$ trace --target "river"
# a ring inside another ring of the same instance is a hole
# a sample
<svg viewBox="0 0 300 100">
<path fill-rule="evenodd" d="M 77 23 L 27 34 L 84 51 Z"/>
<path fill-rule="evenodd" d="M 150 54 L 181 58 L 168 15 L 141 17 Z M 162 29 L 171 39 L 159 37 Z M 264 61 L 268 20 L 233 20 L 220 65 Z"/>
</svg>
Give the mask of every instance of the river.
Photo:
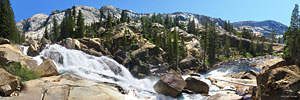
<svg viewBox="0 0 300 100">
<path fill-rule="evenodd" d="M 155 83 L 159 80 L 159 77 L 150 77 L 142 79 L 138 79 L 133 77 L 129 71 L 122 65 L 118 63 L 114 60 L 105 56 L 98 57 L 90 55 L 78 50 L 72 50 L 56 44 L 49 45 L 37 56 L 32 58 L 40 64 L 42 63 L 43 59 L 49 58 L 54 61 L 60 74 L 64 74 L 68 73 L 76 77 L 80 77 L 98 82 L 105 82 L 117 84 L 126 90 L 135 91 L 137 97 L 142 98 L 147 97 L 151 99 L 162 100 L 175 100 L 173 99 L 182 100 L 205 100 L 208 96 L 202 96 L 199 94 L 187 94 L 183 93 L 180 97 L 176 98 L 172 98 L 155 93 L 153 87 Z M 201 80 L 207 83 L 210 88 L 209 95 L 213 95 L 217 92 L 221 90 L 216 86 L 211 84 L 211 82 L 204 78 L 213 75 L 224 75 L 236 73 L 244 71 L 247 71 L 251 69 L 258 71 L 260 71 L 259 69 L 255 69 L 249 66 L 249 64 L 262 62 L 266 59 L 270 59 L 268 58 L 244 59 L 230 62 L 223 64 L 219 65 L 214 69 L 210 70 L 207 74 L 201 74 Z M 184 79 L 190 77 L 187 75 L 182 75 Z M 25 48 L 23 53 L 26 54 L 28 47 Z"/>
</svg>

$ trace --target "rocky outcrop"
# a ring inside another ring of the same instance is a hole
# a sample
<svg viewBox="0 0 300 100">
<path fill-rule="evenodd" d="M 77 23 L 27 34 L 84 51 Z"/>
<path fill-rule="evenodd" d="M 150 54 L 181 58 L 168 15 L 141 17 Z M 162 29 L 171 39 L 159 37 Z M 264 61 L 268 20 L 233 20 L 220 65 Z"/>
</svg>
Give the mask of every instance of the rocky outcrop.
<svg viewBox="0 0 300 100">
<path fill-rule="evenodd" d="M 287 63 L 283 60 L 285 59 L 279 58 L 275 58 L 273 59 L 268 59 L 266 60 L 262 63 L 257 64 L 255 67 L 256 68 L 263 69 L 265 67 L 276 67 L 283 66 Z"/>
<path fill-rule="evenodd" d="M 4 38 L 0 38 L 0 45 L 5 44 L 10 44 L 10 41 L 9 40 Z"/>
<path fill-rule="evenodd" d="M 150 72 L 150 68 L 151 69 L 154 67 L 163 67 L 159 65 L 163 65 L 164 61 L 163 57 L 161 56 L 165 54 L 165 52 L 160 48 L 159 48 L 155 45 L 147 42 L 146 44 L 145 44 L 140 48 L 136 50 L 131 53 L 131 60 L 125 63 L 125 66 L 128 67 L 129 67 L 129 69 L 134 76 L 141 78 L 147 75 L 149 75 L 153 72 Z"/>
<path fill-rule="evenodd" d="M 128 97 L 120 93 L 119 90 L 111 85 L 100 83 L 98 83 L 86 80 L 74 78 L 67 76 L 54 76 L 50 77 L 46 77 L 38 79 L 25 82 L 21 83 L 23 84 L 23 89 L 19 94 L 18 96 L 8 97 L 4 98 L 0 97 L 1 100 L 3 99 L 14 100 L 100 100 L 98 99 L 105 100 L 133 100 L 137 99 L 133 97 L 132 98 L 128 98 Z"/>
<path fill-rule="evenodd" d="M 0 52 L 2 52 L 2 58 L 7 60 L 7 62 L 13 61 L 16 62 L 20 62 L 22 66 L 25 66 L 29 68 L 30 69 L 34 68 L 38 66 L 36 61 L 32 60 L 33 59 L 29 57 L 24 55 L 21 51 L 21 47 L 17 46 L 19 45 L 10 44 L 6 44 L 4 45 L 0 45 Z"/>
<path fill-rule="evenodd" d="M 179 62 L 179 67 L 181 70 L 186 69 L 194 69 L 198 68 L 200 64 L 198 60 L 192 56 L 188 55 L 190 56 L 188 56 L 184 59 Z"/>
<path fill-rule="evenodd" d="M 34 39 L 29 40 L 29 47 L 27 53 L 28 56 L 34 56 L 32 57 L 39 55 L 40 52 L 49 44 L 51 44 L 51 41 L 44 38 L 40 39 L 42 40 L 32 40 Z"/>
<path fill-rule="evenodd" d="M 35 31 L 42 27 L 45 23 L 48 17 L 48 15 L 41 13 L 42 14 L 37 14 L 32 16 L 32 17 L 25 20 L 22 20 L 17 23 L 17 28 L 22 32 L 26 32 Z"/>
<path fill-rule="evenodd" d="M 38 66 L 40 67 L 35 68 L 34 71 L 38 73 L 43 77 L 54 76 L 59 75 L 58 71 L 57 70 L 56 66 L 52 60 L 50 59 L 45 59 L 47 60 L 43 61 L 43 63 Z"/>
<path fill-rule="evenodd" d="M 278 66 L 278 63 L 277 65 L 271 66 L 267 66 L 263 68 L 263 69 L 257 77 L 257 89 L 256 96 L 258 100 L 299 100 L 300 98 L 300 94 L 299 96 L 298 92 L 300 89 L 300 71 L 299 67 L 295 65 L 289 66 Z"/>
<path fill-rule="evenodd" d="M 17 89 L 19 85 L 19 81 L 17 77 L 13 75 L 12 75 L 4 70 L 5 69 L 0 68 L 0 95 L 3 96 L 10 96 L 11 93 L 17 90 Z"/>
<path fill-rule="evenodd" d="M 28 49 L 27 54 L 28 55 L 33 57 L 39 55 L 40 51 L 40 48 L 38 44 L 31 44 Z"/>
<path fill-rule="evenodd" d="M 178 73 L 173 70 L 171 70 L 161 78 L 153 87 L 156 92 L 160 94 L 164 94 L 163 95 L 175 97 L 179 95 L 186 86 L 186 82 L 184 80 Z"/>
<path fill-rule="evenodd" d="M 193 92 L 194 93 L 208 94 L 209 90 L 209 85 L 199 79 L 193 77 L 189 77 L 184 81 L 186 82 L 186 86 L 185 89 L 186 89 Z"/>
<path fill-rule="evenodd" d="M 59 43 L 61 45 L 69 49 L 73 49 L 80 50 L 88 54 L 90 54 L 96 56 L 101 56 L 105 55 L 108 56 L 112 54 L 106 49 L 108 48 L 105 48 L 103 40 L 98 38 L 88 38 L 76 39 L 68 38 L 66 39 L 65 39 Z"/>
</svg>

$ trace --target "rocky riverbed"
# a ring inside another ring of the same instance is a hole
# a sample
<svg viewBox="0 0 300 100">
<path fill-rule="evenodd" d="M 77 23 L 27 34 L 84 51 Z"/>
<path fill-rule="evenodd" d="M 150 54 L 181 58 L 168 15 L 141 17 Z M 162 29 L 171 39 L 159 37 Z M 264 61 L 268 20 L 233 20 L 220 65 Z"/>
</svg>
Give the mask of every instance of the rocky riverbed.
<svg viewBox="0 0 300 100">
<path fill-rule="evenodd" d="M 18 62 L 30 69 L 41 74 L 42 78 L 21 82 L 18 77 L 6 72 L 5 70 L 1 70 L 1 87 L 0 92 L 2 96 L 0 99 L 9 100 L 84 100 L 93 100 L 101 98 L 101 100 L 133 100 L 137 99 L 158 100 L 171 100 L 175 99 L 184 100 L 246 100 L 254 99 L 267 100 L 295 100 L 299 99 L 300 81 L 299 74 L 299 67 L 295 66 L 286 66 L 284 60 L 278 57 L 267 57 L 249 58 L 223 63 L 216 66 L 205 74 L 193 73 L 182 75 L 173 70 L 168 71 L 160 77 L 154 76 L 150 76 L 139 79 L 135 78 L 129 70 L 125 67 L 109 57 L 103 56 L 96 56 L 80 50 L 69 49 L 57 44 L 45 45 L 43 50 L 39 52 L 37 56 L 33 57 L 26 56 L 31 47 L 27 47 L 10 44 L 5 44 L 0 46 L 1 56 L 1 64 L 6 64 L 13 61 Z"/>
</svg>

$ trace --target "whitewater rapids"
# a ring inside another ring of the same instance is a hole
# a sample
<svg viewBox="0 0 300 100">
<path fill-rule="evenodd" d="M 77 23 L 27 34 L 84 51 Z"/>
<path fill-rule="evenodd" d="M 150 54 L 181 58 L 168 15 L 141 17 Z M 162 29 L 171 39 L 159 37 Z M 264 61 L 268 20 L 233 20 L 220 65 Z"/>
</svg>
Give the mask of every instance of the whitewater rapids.
<svg viewBox="0 0 300 100">
<path fill-rule="evenodd" d="M 49 45 L 37 56 L 32 58 L 40 64 L 44 61 L 42 60 L 49 58 L 53 60 L 60 74 L 68 73 L 72 75 L 87 79 L 98 82 L 105 82 L 117 84 L 126 90 L 135 91 L 137 95 L 137 97 L 141 98 L 150 97 L 150 99 L 163 100 L 175 100 L 173 99 L 182 100 L 205 100 L 208 96 L 202 96 L 199 94 L 187 94 L 183 93 L 181 97 L 175 98 L 167 97 L 156 93 L 153 88 L 154 84 L 160 79 L 158 78 L 151 77 L 143 79 L 138 79 L 134 78 L 131 74 L 125 67 L 114 60 L 105 56 L 98 57 L 87 54 L 81 51 L 77 50 L 68 49 L 64 47 L 57 44 Z M 241 67 L 244 68 L 248 68 L 249 64 L 244 62 L 238 62 L 242 65 L 237 65 L 234 63 L 231 65 L 224 66 L 220 68 L 213 70 L 208 73 L 201 76 L 201 80 L 205 82 L 209 85 L 210 89 L 209 91 L 209 95 L 213 95 L 220 90 L 217 86 L 211 84 L 211 82 L 204 78 L 210 75 L 224 75 L 240 71 Z M 28 47 L 24 47 L 23 53 L 26 54 Z M 183 75 L 183 78 L 186 79 L 189 75 Z"/>
</svg>

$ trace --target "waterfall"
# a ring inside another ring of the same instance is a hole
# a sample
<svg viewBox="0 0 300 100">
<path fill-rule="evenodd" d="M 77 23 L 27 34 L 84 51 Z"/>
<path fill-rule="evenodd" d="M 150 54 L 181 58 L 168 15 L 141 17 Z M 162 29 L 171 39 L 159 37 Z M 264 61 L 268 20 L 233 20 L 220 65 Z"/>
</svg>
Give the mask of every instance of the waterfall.
<svg viewBox="0 0 300 100">
<path fill-rule="evenodd" d="M 142 97 L 146 96 L 153 95 L 152 93 L 155 93 L 153 87 L 152 87 L 158 79 L 152 79 L 148 78 L 144 79 L 140 79 L 140 80 L 133 77 L 129 71 L 122 65 L 118 63 L 114 60 L 105 56 L 98 57 L 90 55 L 78 50 L 71 50 L 56 44 L 52 45 L 50 45 L 45 48 L 38 56 L 32 58 L 36 60 L 37 60 L 38 64 L 42 64 L 42 59 L 49 58 L 53 60 L 57 67 L 59 73 L 70 73 L 90 80 L 102 82 L 114 83 L 119 85 L 123 88 L 127 90 L 134 90 L 139 93 L 137 95 Z"/>
<path fill-rule="evenodd" d="M 43 59 L 49 58 L 53 60 L 60 74 L 67 73 L 87 79 L 92 80 L 98 82 L 104 82 L 113 83 L 117 84 L 126 90 L 132 90 L 136 91 L 138 97 L 149 97 L 154 98 L 157 100 L 174 100 L 174 98 L 168 97 L 155 93 L 153 86 L 160 78 L 152 78 L 138 79 L 134 78 L 131 74 L 125 67 L 114 60 L 105 56 L 98 57 L 87 54 L 81 51 L 77 50 L 68 49 L 64 47 L 57 44 L 49 45 L 37 56 L 32 58 L 40 64 L 43 62 Z M 212 69 L 209 73 L 201 75 L 201 80 L 208 84 L 210 88 L 209 95 L 213 95 L 217 92 L 221 90 L 216 86 L 211 83 L 208 79 L 204 78 L 211 75 L 226 75 L 243 71 L 246 71 L 252 68 L 249 64 L 252 60 L 238 60 L 233 62 L 220 65 L 217 69 Z M 208 97 L 197 94 L 187 94 L 183 93 L 181 97 L 175 99 L 182 100 L 204 100 Z M 23 53 L 26 54 L 28 47 L 24 47 Z M 253 60 L 253 61 L 257 62 L 261 62 L 266 59 Z M 186 79 L 190 75 L 183 75 L 183 78 Z"/>
</svg>

